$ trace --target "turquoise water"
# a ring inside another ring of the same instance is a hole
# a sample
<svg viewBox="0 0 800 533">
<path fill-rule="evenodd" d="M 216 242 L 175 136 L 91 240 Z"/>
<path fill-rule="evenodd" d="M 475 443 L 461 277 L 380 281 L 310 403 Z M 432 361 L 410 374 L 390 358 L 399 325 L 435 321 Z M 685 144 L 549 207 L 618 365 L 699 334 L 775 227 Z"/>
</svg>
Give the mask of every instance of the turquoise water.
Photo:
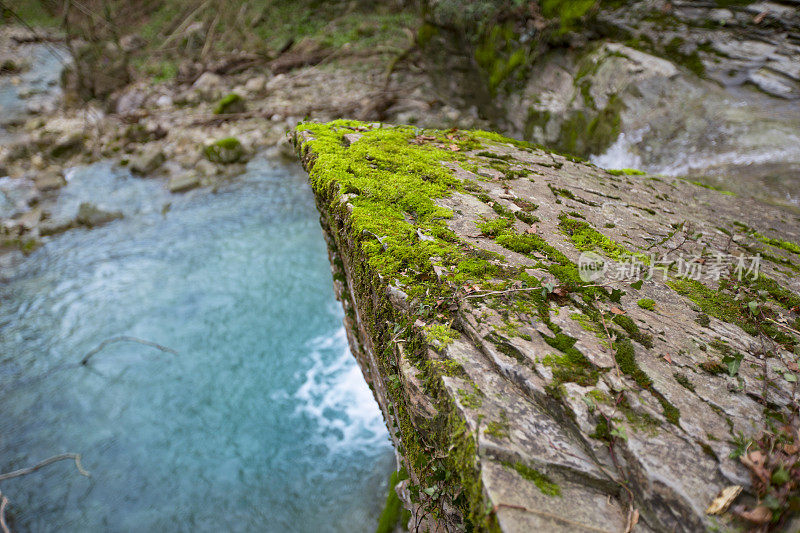
<svg viewBox="0 0 800 533">
<path fill-rule="evenodd" d="M 23 261 L 0 287 L 0 472 L 11 471 L 61 452 L 79 452 L 92 478 L 81 477 L 70 461 L 57 463 L 30 475 L 0 483 L 0 490 L 12 501 L 8 513 L 18 531 L 374 531 L 394 458 L 380 413 L 347 348 L 339 306 L 333 296 L 327 256 L 312 197 L 301 171 L 260 158 L 251 163 L 246 174 L 213 192 L 197 191 L 171 196 L 159 181 L 134 178 L 106 163 L 69 171 L 64 210 L 76 209 L 82 197 L 93 195 L 101 207 L 124 210 L 125 218 L 93 231 L 74 230 L 55 238 Z M 87 368 L 75 364 L 104 339 L 125 334 L 160 343 L 177 351 L 177 356 L 134 343 L 112 343 L 92 358 Z"/>
</svg>

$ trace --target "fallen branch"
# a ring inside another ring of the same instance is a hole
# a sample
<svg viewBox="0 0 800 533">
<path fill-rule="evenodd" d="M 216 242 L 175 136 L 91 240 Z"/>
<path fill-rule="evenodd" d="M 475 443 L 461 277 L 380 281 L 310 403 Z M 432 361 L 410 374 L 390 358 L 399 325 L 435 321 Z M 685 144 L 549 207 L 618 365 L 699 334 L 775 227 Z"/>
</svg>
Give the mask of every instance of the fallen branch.
<svg viewBox="0 0 800 533">
<path fill-rule="evenodd" d="M 87 477 L 91 477 L 89 472 L 84 469 L 81 463 L 81 455 L 74 453 L 66 453 L 53 456 L 31 467 L 21 469 L 0 475 L 0 481 L 18 477 L 29 474 L 55 462 L 68 459 L 73 459 L 80 474 Z"/>
<path fill-rule="evenodd" d="M 110 344 L 118 342 L 134 342 L 158 349 L 158 350 L 176 355 L 178 355 L 177 351 L 168 347 L 146 340 L 130 336 L 117 336 L 103 341 L 96 347 L 84 356 L 80 363 L 81 365 L 86 366 L 90 358 Z"/>
</svg>

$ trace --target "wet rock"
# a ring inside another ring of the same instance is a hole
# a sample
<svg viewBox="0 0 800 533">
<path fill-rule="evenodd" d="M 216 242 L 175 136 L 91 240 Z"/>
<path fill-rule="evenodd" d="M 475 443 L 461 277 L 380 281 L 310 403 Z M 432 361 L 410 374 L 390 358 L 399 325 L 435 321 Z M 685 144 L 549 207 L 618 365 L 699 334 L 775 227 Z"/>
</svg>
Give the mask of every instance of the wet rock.
<svg viewBox="0 0 800 533">
<path fill-rule="evenodd" d="M 84 202 L 80 204 L 75 221 L 76 225 L 92 228 L 106 224 L 117 219 L 123 218 L 123 214 L 118 211 L 106 211 L 88 202 Z"/>
<path fill-rule="evenodd" d="M 237 139 L 233 137 L 223 138 L 205 146 L 202 151 L 203 155 L 211 162 L 221 164 L 231 164 L 240 162 L 246 158 L 246 152 L 241 142 Z"/>
<path fill-rule="evenodd" d="M 173 193 L 184 192 L 200 186 L 201 182 L 200 176 L 195 172 L 190 172 L 171 177 L 168 184 L 169 191 Z"/>
<path fill-rule="evenodd" d="M 139 175 L 149 175 L 156 171 L 166 160 L 164 153 L 159 146 L 147 146 L 141 154 L 130 159 L 129 163 L 129 167 L 132 173 Z"/>
</svg>

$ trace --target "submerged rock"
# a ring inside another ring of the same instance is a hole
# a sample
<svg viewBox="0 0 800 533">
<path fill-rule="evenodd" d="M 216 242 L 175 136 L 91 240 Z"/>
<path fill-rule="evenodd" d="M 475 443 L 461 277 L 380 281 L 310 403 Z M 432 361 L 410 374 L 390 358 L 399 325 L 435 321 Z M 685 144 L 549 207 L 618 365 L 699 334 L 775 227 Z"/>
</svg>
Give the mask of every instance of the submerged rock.
<svg viewBox="0 0 800 533">
<path fill-rule="evenodd" d="M 738 527 L 731 512 L 710 518 L 705 511 L 726 487 L 744 488 L 734 504 L 752 509 L 771 484 L 788 484 L 783 474 L 764 485 L 753 462 L 769 456 L 775 431 L 790 445 L 786 461 L 800 461 L 797 420 L 792 416 L 799 370 L 794 351 L 800 347 L 800 325 L 800 220 L 794 212 L 676 178 L 650 176 L 632 169 L 609 172 L 526 143 L 480 131 L 440 131 L 343 121 L 299 126 L 294 139 L 316 196 L 352 350 L 380 405 L 415 492 L 409 495 L 413 530 L 624 531 L 638 515 L 637 531 L 698 531 Z M 775 522 L 786 525 L 800 485 L 792 484 L 787 497 L 775 502 Z M 764 462 L 780 473 L 777 455 Z"/>
</svg>

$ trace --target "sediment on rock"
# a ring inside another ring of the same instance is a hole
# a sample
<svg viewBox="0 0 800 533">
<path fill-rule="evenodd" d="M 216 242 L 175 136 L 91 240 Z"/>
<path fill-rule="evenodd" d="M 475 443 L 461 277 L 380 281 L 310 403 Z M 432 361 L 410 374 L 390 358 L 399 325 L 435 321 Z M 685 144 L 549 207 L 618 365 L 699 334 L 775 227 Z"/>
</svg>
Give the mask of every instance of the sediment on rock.
<svg viewBox="0 0 800 533">
<path fill-rule="evenodd" d="M 744 486 L 737 513 L 756 507 L 780 485 L 754 486 L 745 460 L 762 447 L 764 435 L 796 432 L 796 382 L 800 295 L 800 220 L 794 213 L 674 178 L 650 176 L 631 170 L 610 172 L 536 146 L 480 131 L 440 131 L 338 120 L 328 124 L 301 124 L 294 134 L 294 143 L 310 176 L 329 250 L 337 296 L 342 301 L 351 348 L 382 410 L 393 441 L 409 475 L 407 491 L 413 523 L 444 532 L 467 528 L 513 531 L 622 531 L 638 519 L 637 531 L 695 531 L 736 522 L 733 512 L 711 517 L 705 510 L 725 486 Z M 737 276 L 737 260 L 761 254 L 760 272 Z M 586 256 L 605 265 L 609 277 L 586 281 Z M 627 264 L 639 265 L 641 272 L 611 280 L 610 273 Z M 786 526 L 791 517 L 781 505 L 770 511 L 775 525 Z M 708 278 L 692 275 L 722 259 L 731 257 Z"/>
</svg>

